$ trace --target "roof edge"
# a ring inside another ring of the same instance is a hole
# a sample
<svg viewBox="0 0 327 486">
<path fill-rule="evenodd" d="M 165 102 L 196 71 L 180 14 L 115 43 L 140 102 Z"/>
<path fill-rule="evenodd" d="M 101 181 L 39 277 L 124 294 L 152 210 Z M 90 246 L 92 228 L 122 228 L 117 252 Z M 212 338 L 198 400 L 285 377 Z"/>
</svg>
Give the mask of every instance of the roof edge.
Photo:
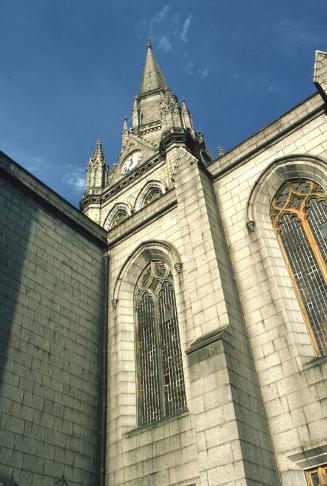
<svg viewBox="0 0 327 486">
<path fill-rule="evenodd" d="M 40 202 L 45 207 L 56 215 L 67 224 L 73 226 L 82 234 L 90 239 L 94 240 L 100 247 L 107 247 L 107 233 L 104 229 L 84 215 L 74 206 L 48 186 L 33 175 L 3 152 L 0 150 L 0 174 L 5 178 L 9 179 L 22 190 L 30 194 L 32 198 Z"/>
</svg>

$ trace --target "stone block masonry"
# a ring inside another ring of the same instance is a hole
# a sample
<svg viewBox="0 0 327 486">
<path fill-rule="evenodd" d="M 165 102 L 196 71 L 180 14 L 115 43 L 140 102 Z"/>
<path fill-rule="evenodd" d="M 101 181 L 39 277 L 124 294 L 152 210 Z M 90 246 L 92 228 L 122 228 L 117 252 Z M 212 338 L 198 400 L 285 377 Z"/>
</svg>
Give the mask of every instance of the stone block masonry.
<svg viewBox="0 0 327 486">
<path fill-rule="evenodd" d="M 35 485 L 52 486 L 56 479 L 64 477 L 69 485 L 98 485 L 101 403 L 101 367 L 104 319 L 104 263 L 105 231 L 98 227 L 4 155 L 0 154 L 0 329 L 0 475 L 12 477 L 19 486 Z"/>
</svg>

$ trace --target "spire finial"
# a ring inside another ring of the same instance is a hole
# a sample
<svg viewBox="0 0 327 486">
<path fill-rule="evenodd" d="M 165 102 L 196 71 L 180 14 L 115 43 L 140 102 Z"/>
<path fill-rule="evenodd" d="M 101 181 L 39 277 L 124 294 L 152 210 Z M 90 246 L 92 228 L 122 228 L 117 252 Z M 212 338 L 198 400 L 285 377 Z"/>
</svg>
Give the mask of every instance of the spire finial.
<svg viewBox="0 0 327 486">
<path fill-rule="evenodd" d="M 97 139 L 94 153 L 90 161 L 92 161 L 94 163 L 96 162 L 105 163 L 105 159 L 103 151 L 102 142 L 100 139 Z"/>
<path fill-rule="evenodd" d="M 148 38 L 147 41 L 146 45 L 147 49 L 151 49 L 152 47 L 152 43 L 150 38 Z"/>
<path fill-rule="evenodd" d="M 167 83 L 162 73 L 153 53 L 151 46 L 151 41 L 148 39 L 147 44 L 146 58 L 143 73 L 142 80 L 140 88 L 139 95 L 142 95 L 148 92 L 153 91 L 159 89 L 164 90 L 168 89 Z"/>
</svg>

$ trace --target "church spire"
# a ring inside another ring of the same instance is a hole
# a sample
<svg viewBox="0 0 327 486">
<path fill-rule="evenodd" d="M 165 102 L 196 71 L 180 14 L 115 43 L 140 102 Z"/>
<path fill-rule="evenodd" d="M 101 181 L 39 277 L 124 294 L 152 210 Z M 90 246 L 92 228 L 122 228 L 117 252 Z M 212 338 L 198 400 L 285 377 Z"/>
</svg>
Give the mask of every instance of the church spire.
<svg viewBox="0 0 327 486">
<path fill-rule="evenodd" d="M 87 171 L 86 187 L 86 191 L 92 191 L 102 189 L 104 188 L 107 182 L 107 175 L 108 173 L 107 162 L 105 158 L 101 141 L 97 139 L 95 150 L 93 156 L 90 158 Z"/>
<path fill-rule="evenodd" d="M 139 92 L 139 97 L 147 93 L 159 89 L 164 89 L 162 90 L 170 89 L 162 73 L 158 63 L 152 51 L 152 45 L 150 39 L 147 42 L 147 50 L 145 63 L 143 73 L 142 80 Z"/>
<path fill-rule="evenodd" d="M 98 139 L 96 142 L 96 145 L 94 153 L 91 159 L 92 159 L 93 164 L 97 164 L 104 165 L 105 163 L 105 159 L 101 140 Z"/>
</svg>

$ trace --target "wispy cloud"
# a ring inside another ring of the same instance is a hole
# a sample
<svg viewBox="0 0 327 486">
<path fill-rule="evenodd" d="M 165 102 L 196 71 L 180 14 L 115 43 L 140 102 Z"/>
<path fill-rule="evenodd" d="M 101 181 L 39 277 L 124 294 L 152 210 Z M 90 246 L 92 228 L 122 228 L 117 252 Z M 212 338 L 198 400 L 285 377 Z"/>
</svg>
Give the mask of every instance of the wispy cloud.
<svg viewBox="0 0 327 486">
<path fill-rule="evenodd" d="M 311 45 L 315 46 L 319 38 L 319 34 L 317 30 L 313 29 L 306 24 L 302 24 L 298 22 L 292 18 L 285 18 L 278 22 L 273 25 L 273 32 L 274 36 L 278 41 L 282 50 L 288 54 L 294 54 L 294 49 L 295 49 L 304 45 Z"/>
<path fill-rule="evenodd" d="M 33 175 L 37 175 L 38 176 L 46 164 L 44 158 L 36 154 L 32 155 L 28 154 L 25 155 L 25 161 L 24 159 L 26 169 L 32 173 Z"/>
<path fill-rule="evenodd" d="M 72 166 L 73 165 L 70 165 L 66 166 L 66 171 L 63 177 L 62 176 L 62 181 L 66 183 L 72 187 L 75 190 L 79 192 L 85 188 L 85 180 L 86 182 L 85 174 L 85 170 L 80 167 Z"/>
<path fill-rule="evenodd" d="M 158 13 L 151 18 L 149 26 L 149 34 L 151 38 L 154 35 L 157 25 L 163 22 L 163 21 L 166 17 L 170 9 L 170 7 L 169 5 L 165 5 Z"/>
<path fill-rule="evenodd" d="M 171 50 L 173 44 L 172 39 L 181 41 L 185 43 L 188 42 L 188 36 L 192 18 L 189 13 L 183 22 L 181 19 L 180 13 L 176 12 L 172 12 L 169 5 L 164 5 L 150 20 L 148 29 L 150 38 L 156 41 L 158 47 L 161 51 L 168 52 Z"/>
<path fill-rule="evenodd" d="M 170 51 L 172 46 L 170 41 L 166 35 L 164 35 L 159 38 L 159 43 L 158 45 L 159 49 L 165 52 L 169 52 Z"/>
<path fill-rule="evenodd" d="M 185 20 L 183 24 L 182 30 L 180 36 L 180 38 L 184 41 L 182 42 L 187 42 L 188 40 L 188 38 L 187 37 L 191 22 L 191 15 L 189 14 Z"/>
<path fill-rule="evenodd" d="M 157 48 L 161 51 L 166 53 L 172 50 L 172 46 L 177 44 L 182 45 L 187 43 L 191 37 L 190 32 L 192 21 L 192 15 L 186 12 L 186 14 L 182 16 L 181 11 L 176 11 L 168 5 L 166 4 L 149 20 L 149 33 Z M 182 62 L 180 62 L 180 68 L 185 71 L 188 75 L 204 78 L 208 77 L 210 73 L 210 69 L 206 66 L 202 67 L 198 66 L 191 61 L 186 51 L 184 53 L 184 58 Z M 184 46 L 182 51 L 185 51 L 186 46 Z"/>
<path fill-rule="evenodd" d="M 208 77 L 209 73 L 209 69 L 207 68 L 201 68 L 203 69 L 198 69 L 197 72 L 200 77 L 204 78 Z"/>
<path fill-rule="evenodd" d="M 52 178 L 50 176 L 53 165 L 51 161 L 47 160 L 42 156 L 38 154 L 34 154 L 27 151 L 17 149 L 13 151 L 10 155 L 20 164 L 28 171 L 34 176 L 38 178 L 42 181 L 48 184 L 52 182 L 47 179 Z"/>
</svg>

